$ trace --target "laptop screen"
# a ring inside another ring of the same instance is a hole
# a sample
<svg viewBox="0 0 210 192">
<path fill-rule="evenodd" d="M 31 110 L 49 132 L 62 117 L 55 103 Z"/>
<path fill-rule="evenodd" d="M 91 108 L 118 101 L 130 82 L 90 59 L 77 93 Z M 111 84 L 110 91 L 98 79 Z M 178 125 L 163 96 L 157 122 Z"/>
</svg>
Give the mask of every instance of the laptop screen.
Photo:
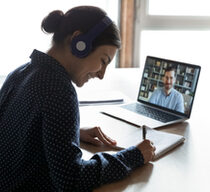
<svg viewBox="0 0 210 192">
<path fill-rule="evenodd" d="M 200 66 L 179 62 L 160 58 L 149 56 L 147 56 L 143 73 L 140 87 L 138 97 L 138 101 L 143 102 L 149 104 L 153 106 L 157 106 L 160 108 L 183 115 L 189 118 L 191 111 L 198 81 L 200 72 Z"/>
</svg>

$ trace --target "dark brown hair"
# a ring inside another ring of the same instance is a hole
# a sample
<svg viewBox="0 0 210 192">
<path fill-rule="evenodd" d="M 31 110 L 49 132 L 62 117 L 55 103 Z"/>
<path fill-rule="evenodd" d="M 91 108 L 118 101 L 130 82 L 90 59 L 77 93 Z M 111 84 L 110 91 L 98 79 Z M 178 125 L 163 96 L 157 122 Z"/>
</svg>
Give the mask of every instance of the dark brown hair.
<svg viewBox="0 0 210 192">
<path fill-rule="evenodd" d="M 101 9 L 97 7 L 89 6 L 80 6 L 71 9 L 64 14 L 62 11 L 58 10 L 53 11 L 43 19 L 41 26 L 42 30 L 47 33 L 51 33 L 53 34 L 53 38 L 52 39 L 53 43 L 58 45 L 63 43 L 67 36 L 72 35 L 75 31 L 79 30 L 80 32 L 85 33 L 98 23 L 107 15 L 106 12 Z M 93 49 L 91 50 L 95 50 L 98 46 L 105 45 L 112 45 L 118 47 L 116 48 L 120 48 L 121 45 L 120 34 L 117 26 L 113 23 L 107 27 L 100 35 L 95 38 L 92 45 Z"/>
<path fill-rule="evenodd" d="M 176 68 L 173 66 L 169 66 L 165 69 L 165 73 L 166 72 L 174 71 L 176 74 Z"/>
</svg>

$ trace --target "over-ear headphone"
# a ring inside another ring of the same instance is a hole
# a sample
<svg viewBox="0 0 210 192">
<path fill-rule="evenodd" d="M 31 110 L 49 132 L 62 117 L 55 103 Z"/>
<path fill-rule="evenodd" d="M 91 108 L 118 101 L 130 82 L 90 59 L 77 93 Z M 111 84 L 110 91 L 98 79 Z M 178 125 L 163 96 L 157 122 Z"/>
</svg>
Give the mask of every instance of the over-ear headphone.
<svg viewBox="0 0 210 192">
<path fill-rule="evenodd" d="M 72 54 L 73 54 L 78 57 L 81 58 L 85 57 L 91 52 L 92 48 L 92 44 L 93 40 L 105 30 L 112 22 L 110 18 L 106 16 L 102 19 L 102 20 L 87 32 L 87 33 L 79 35 L 73 38 L 71 42 L 71 48 Z"/>
</svg>

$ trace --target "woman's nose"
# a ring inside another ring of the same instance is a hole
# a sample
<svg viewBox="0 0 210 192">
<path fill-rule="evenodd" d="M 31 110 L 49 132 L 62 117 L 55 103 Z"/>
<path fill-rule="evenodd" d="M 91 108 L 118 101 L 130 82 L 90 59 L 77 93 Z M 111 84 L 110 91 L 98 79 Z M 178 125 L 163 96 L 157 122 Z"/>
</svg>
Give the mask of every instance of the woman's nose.
<svg viewBox="0 0 210 192">
<path fill-rule="evenodd" d="M 102 80 L 104 78 L 105 70 L 101 70 L 97 72 L 97 77 Z"/>
</svg>

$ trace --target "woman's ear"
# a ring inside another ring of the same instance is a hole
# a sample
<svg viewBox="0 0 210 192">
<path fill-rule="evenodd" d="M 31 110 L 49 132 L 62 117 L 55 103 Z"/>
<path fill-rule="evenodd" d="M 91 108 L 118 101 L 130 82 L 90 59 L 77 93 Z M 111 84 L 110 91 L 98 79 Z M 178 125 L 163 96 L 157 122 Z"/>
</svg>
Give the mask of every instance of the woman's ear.
<svg viewBox="0 0 210 192">
<path fill-rule="evenodd" d="M 69 45 L 70 44 L 73 38 L 83 33 L 78 30 L 76 31 L 71 35 L 67 36 L 66 41 Z"/>
<path fill-rule="evenodd" d="M 79 31 L 76 31 L 69 37 L 68 42 L 69 43 L 72 54 L 76 56 L 77 57 L 82 58 L 88 55 L 91 50 L 91 43 L 88 38 Z"/>
</svg>

